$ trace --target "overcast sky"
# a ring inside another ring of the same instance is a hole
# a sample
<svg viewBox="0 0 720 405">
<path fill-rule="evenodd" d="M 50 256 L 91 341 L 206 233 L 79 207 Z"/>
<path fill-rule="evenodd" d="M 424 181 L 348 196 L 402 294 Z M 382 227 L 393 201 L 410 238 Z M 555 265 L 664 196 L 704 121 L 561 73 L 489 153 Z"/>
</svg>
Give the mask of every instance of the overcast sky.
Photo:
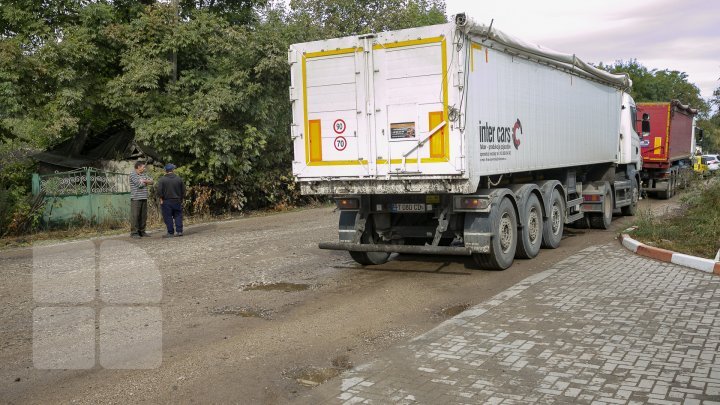
<svg viewBox="0 0 720 405">
<path fill-rule="evenodd" d="M 525 40 L 551 48 L 557 51 L 574 54 L 589 63 L 603 62 L 607 63 L 634 58 L 648 68 L 677 70 L 688 73 L 688 80 L 700 88 L 703 98 L 708 99 L 720 83 L 720 0 L 545 0 L 525 1 L 513 0 L 491 1 L 446 0 L 448 16 L 464 11 L 477 22 L 488 24 L 494 19 L 493 27 Z"/>
</svg>

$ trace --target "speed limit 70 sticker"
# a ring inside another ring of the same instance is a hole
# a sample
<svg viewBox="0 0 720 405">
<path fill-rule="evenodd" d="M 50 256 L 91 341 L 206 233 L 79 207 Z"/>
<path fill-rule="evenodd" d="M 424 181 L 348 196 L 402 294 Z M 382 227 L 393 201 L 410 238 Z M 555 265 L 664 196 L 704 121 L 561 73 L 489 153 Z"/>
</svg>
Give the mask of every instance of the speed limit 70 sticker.
<svg viewBox="0 0 720 405">
<path fill-rule="evenodd" d="M 347 142 L 346 138 L 342 136 L 339 136 L 335 138 L 334 142 L 334 146 L 337 151 L 341 151 L 345 150 L 347 146 Z"/>
</svg>

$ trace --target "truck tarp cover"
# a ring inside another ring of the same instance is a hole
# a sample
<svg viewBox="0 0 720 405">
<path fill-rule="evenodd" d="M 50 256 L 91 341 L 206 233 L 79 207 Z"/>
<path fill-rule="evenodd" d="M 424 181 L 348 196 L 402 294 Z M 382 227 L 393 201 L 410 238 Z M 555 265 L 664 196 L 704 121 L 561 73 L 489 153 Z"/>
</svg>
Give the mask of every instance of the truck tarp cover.
<svg viewBox="0 0 720 405">
<path fill-rule="evenodd" d="M 632 84 L 627 74 L 616 75 L 594 67 L 579 59 L 576 55 L 562 53 L 534 44 L 526 42 L 521 39 L 514 37 L 492 27 L 477 23 L 463 14 L 458 14 L 455 20 L 458 27 L 464 31 L 467 35 L 485 38 L 507 47 L 509 51 L 513 50 L 519 54 L 523 54 L 558 67 L 570 70 L 580 75 L 623 89 L 629 88 Z"/>
</svg>

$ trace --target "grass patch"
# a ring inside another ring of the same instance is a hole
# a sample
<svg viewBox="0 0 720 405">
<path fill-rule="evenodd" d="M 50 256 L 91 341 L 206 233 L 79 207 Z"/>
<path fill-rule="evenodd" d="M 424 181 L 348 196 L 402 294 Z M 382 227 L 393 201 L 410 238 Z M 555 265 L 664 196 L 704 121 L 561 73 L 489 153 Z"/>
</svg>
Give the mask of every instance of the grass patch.
<svg viewBox="0 0 720 405">
<path fill-rule="evenodd" d="M 649 245 L 678 252 L 706 258 L 714 258 L 720 246 L 720 181 L 715 179 L 705 183 L 697 181 L 694 185 L 695 189 L 681 197 L 681 207 L 674 212 L 661 216 L 655 216 L 649 210 L 639 212 L 638 218 L 635 224 L 638 228 L 631 233 L 633 238 Z"/>
</svg>

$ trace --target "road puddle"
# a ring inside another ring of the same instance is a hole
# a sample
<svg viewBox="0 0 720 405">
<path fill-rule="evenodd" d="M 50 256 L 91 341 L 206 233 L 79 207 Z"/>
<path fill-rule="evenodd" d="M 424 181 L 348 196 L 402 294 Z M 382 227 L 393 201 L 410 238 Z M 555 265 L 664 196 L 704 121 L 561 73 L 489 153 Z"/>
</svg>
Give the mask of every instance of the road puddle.
<svg viewBox="0 0 720 405">
<path fill-rule="evenodd" d="M 311 286 L 308 284 L 304 284 L 281 282 L 276 283 L 260 284 L 253 284 L 243 287 L 242 290 L 247 291 L 275 291 L 292 292 L 303 291 L 308 290 Z"/>
<path fill-rule="evenodd" d="M 295 368 L 282 373 L 285 377 L 293 379 L 298 383 L 304 386 L 313 387 L 321 384 L 339 375 L 344 371 L 352 368 L 352 363 L 347 355 L 339 355 L 331 360 L 332 367 L 316 367 L 312 366 Z"/>
<path fill-rule="evenodd" d="M 321 384 L 341 374 L 344 370 L 343 368 L 333 367 L 304 367 L 290 370 L 286 373 L 286 377 L 293 379 L 300 384 L 309 387 L 313 387 Z"/>
<path fill-rule="evenodd" d="M 230 315 L 244 317 L 253 317 L 265 319 L 270 319 L 271 311 L 262 308 L 250 307 L 225 306 L 223 307 L 218 307 L 214 308 L 209 312 L 213 315 Z"/>
<path fill-rule="evenodd" d="M 443 317 L 447 317 L 448 318 L 453 317 L 463 312 L 472 306 L 468 303 L 464 303 L 462 304 L 455 305 L 448 307 L 444 308 L 439 311 L 439 315 Z"/>
</svg>

